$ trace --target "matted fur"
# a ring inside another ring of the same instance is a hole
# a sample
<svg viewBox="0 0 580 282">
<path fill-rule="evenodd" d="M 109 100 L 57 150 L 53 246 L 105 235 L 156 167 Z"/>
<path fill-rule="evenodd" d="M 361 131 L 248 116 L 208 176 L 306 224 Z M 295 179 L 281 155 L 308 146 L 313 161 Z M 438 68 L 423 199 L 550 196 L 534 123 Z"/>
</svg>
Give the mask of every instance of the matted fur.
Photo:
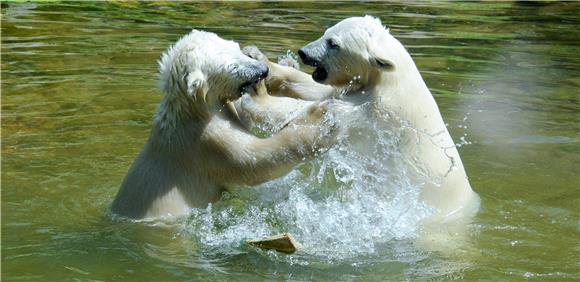
<svg viewBox="0 0 580 282">
<path fill-rule="evenodd" d="M 371 107 L 380 115 L 388 117 L 387 122 L 397 120 L 392 126 L 401 126 L 402 134 L 400 145 L 401 152 L 410 160 L 411 167 L 421 170 L 413 173 L 423 179 L 418 182 L 423 182 L 422 199 L 437 209 L 434 218 L 445 219 L 453 218 L 465 213 L 472 214 L 478 207 L 478 196 L 472 191 L 461 160 L 454 143 L 447 129 L 434 99 L 424 82 L 412 58 L 404 47 L 382 24 L 379 19 L 370 16 L 347 18 L 325 31 L 324 35 L 301 49 L 301 55 L 319 68 L 324 69 L 318 77 L 319 81 L 343 90 L 345 100 L 360 99 L 371 101 L 375 107 Z"/>
<path fill-rule="evenodd" d="M 157 111 L 150 137 L 128 172 L 111 207 L 114 213 L 134 219 L 149 219 L 186 214 L 190 208 L 204 207 L 220 198 L 221 194 L 231 186 L 252 185 L 284 175 L 300 162 L 310 159 L 335 142 L 334 124 L 324 121 L 323 116 L 328 106 L 313 104 L 297 121 L 310 126 L 293 123 L 269 138 L 261 139 L 239 126 L 239 122 L 227 109 L 228 102 L 240 98 L 241 86 L 257 81 L 268 72 L 266 64 L 247 57 L 241 51 L 237 43 L 225 40 L 212 33 L 194 30 L 189 34 L 181 38 L 163 54 L 160 60 L 160 87 L 164 97 Z"/>
<path fill-rule="evenodd" d="M 366 16 L 346 19 L 325 31 L 323 36 L 302 48 L 299 52 L 303 61 L 317 67 L 311 78 L 302 72 L 269 62 L 270 74 L 267 83 L 272 95 L 280 95 L 292 97 L 325 97 L 336 96 L 344 101 L 356 104 L 369 103 L 369 116 L 381 118 L 385 126 L 401 130 L 400 150 L 409 162 L 411 170 L 418 170 L 409 172 L 422 187 L 422 199 L 437 210 L 431 219 L 435 222 L 460 218 L 469 218 L 478 210 L 479 198 L 472 190 L 456 147 L 446 127 L 434 98 L 425 84 L 412 58 L 404 47 L 377 18 Z M 324 85 L 315 82 L 312 77 L 321 81 Z"/>
</svg>

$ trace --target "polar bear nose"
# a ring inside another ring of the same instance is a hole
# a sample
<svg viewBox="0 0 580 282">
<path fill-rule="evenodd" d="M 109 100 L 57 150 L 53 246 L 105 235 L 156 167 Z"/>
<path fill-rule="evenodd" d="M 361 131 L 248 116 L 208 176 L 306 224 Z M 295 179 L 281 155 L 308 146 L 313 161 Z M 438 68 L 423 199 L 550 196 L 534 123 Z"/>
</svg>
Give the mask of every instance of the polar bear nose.
<svg viewBox="0 0 580 282">
<path fill-rule="evenodd" d="M 298 54 L 304 64 L 312 66 L 316 66 L 318 65 L 318 61 L 314 59 L 310 56 L 302 49 L 301 48 L 298 52 Z"/>
<path fill-rule="evenodd" d="M 269 72 L 269 70 L 267 66 L 266 65 L 265 70 L 262 70 L 259 74 L 259 79 L 263 79 L 267 77 Z"/>
</svg>

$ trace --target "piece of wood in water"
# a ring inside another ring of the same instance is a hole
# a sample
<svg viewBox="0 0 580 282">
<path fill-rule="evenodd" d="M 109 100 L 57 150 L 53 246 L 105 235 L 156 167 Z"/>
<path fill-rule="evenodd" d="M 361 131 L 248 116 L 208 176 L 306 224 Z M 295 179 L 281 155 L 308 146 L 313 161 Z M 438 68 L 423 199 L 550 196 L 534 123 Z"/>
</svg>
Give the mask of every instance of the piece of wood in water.
<svg viewBox="0 0 580 282">
<path fill-rule="evenodd" d="M 289 233 L 283 233 L 285 234 L 280 234 L 260 239 L 254 240 L 247 240 L 246 243 L 255 246 L 259 248 L 266 249 L 270 250 L 270 249 L 285 253 L 291 254 L 297 251 L 301 246 Z"/>
</svg>

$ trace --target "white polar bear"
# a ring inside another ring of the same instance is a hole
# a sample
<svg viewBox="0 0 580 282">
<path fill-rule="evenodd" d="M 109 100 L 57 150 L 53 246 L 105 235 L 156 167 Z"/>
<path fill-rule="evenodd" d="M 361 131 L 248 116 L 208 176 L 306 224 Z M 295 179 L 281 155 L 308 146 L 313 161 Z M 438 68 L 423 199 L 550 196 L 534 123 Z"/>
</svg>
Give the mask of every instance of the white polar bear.
<svg viewBox="0 0 580 282">
<path fill-rule="evenodd" d="M 248 129 L 257 128 L 262 132 L 268 134 L 275 132 L 284 127 L 298 115 L 302 115 L 304 111 L 317 103 L 316 101 L 329 96 L 334 90 L 330 87 L 316 83 L 312 80 L 311 76 L 296 70 L 296 66 L 292 67 L 271 62 L 268 59 L 256 46 L 247 46 L 241 51 L 250 57 L 263 62 L 272 70 L 265 80 L 260 81 L 256 90 L 243 96 L 232 104 L 234 107 L 233 112 L 240 120 L 243 125 Z M 287 64 L 292 64 L 297 65 L 298 63 L 295 59 L 287 56 L 281 58 Z"/>
<path fill-rule="evenodd" d="M 456 147 L 446 127 L 434 98 L 425 84 L 413 60 L 402 44 L 389 33 L 377 18 L 366 16 L 345 19 L 327 30 L 322 37 L 308 44 L 298 52 L 304 63 L 316 67 L 311 77 L 318 82 L 343 89 L 345 100 L 357 101 L 364 100 L 373 102 L 375 111 L 388 115 L 390 121 L 396 121 L 404 129 L 400 145 L 402 153 L 408 156 L 417 176 L 427 176 L 422 189 L 422 199 L 437 210 L 431 219 L 446 220 L 474 214 L 479 206 L 479 196 L 472 190 Z"/>
<path fill-rule="evenodd" d="M 479 196 L 472 190 L 456 147 L 445 125 L 436 103 L 409 54 L 400 42 L 391 35 L 376 18 L 366 16 L 346 19 L 327 30 L 321 38 L 307 45 L 298 52 L 304 63 L 316 67 L 311 77 L 294 69 L 269 63 L 270 73 L 266 81 L 267 86 L 272 95 L 281 95 L 306 99 L 313 97 L 321 98 L 335 96 L 354 105 L 369 103 L 367 118 L 383 118 L 386 128 L 400 128 L 399 149 L 409 168 L 410 176 L 422 187 L 421 198 L 436 210 L 430 218 L 430 222 L 438 222 L 451 220 L 470 219 L 479 208 Z"/>
<path fill-rule="evenodd" d="M 258 82 L 268 74 L 267 65 L 243 55 L 236 42 L 223 40 L 213 33 L 194 30 L 165 51 L 160 61 L 160 88 L 165 95 L 158 109 L 150 137 L 126 176 L 111 207 L 112 211 L 119 215 L 135 219 L 148 219 L 186 214 L 191 207 L 203 207 L 219 199 L 222 192 L 232 185 L 254 185 L 284 175 L 301 162 L 315 157 L 321 150 L 335 142 L 337 126 L 323 119 L 328 104 L 312 105 L 295 121 L 304 125 L 291 124 L 269 138 L 262 139 L 258 138 L 242 127 L 227 108 L 229 103 L 239 98 L 242 91 L 249 92 L 255 91 Z"/>
</svg>

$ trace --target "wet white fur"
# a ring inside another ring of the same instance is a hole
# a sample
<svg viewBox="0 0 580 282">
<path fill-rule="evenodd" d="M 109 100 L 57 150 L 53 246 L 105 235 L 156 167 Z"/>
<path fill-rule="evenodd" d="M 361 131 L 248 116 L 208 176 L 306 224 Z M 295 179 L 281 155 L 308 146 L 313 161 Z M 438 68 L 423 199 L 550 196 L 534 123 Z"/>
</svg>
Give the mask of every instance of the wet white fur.
<svg viewBox="0 0 580 282">
<path fill-rule="evenodd" d="M 387 127 L 401 130 L 400 150 L 409 166 L 411 176 L 422 188 L 422 199 L 437 210 L 431 218 L 431 222 L 456 221 L 463 219 L 470 219 L 479 207 L 479 196 L 472 190 L 456 147 L 445 125 L 434 98 L 425 84 L 412 58 L 402 44 L 392 36 L 377 18 L 366 16 L 345 19 L 327 30 L 322 37 L 304 47 L 328 72 L 328 76 L 323 85 L 314 82 L 310 76 L 294 69 L 270 63 L 270 77 L 268 81 L 270 95 L 279 95 L 307 99 L 314 97 L 321 99 L 339 92 L 341 100 L 356 104 L 371 102 L 368 116 L 383 119 Z M 329 48 L 329 39 L 340 46 L 338 50 Z M 268 107 L 275 100 L 270 100 L 262 107 Z"/>
<path fill-rule="evenodd" d="M 242 54 L 237 43 L 224 40 L 212 33 L 193 30 L 165 52 L 160 61 L 160 86 L 164 96 L 157 112 L 149 139 L 129 170 L 111 207 L 114 213 L 134 219 L 149 219 L 186 214 L 190 208 L 203 207 L 219 199 L 222 192 L 231 186 L 257 184 L 284 175 L 300 162 L 314 157 L 321 148 L 334 142 L 335 136 L 324 130 L 335 125 L 322 122 L 323 109 L 313 108 L 301 118 L 312 126 L 291 125 L 269 138 L 260 139 L 238 125 L 238 121 L 226 110 L 226 103 L 239 97 L 241 84 L 250 77 L 255 76 L 257 69 L 266 66 Z"/>
<path fill-rule="evenodd" d="M 403 131 L 401 143 L 401 150 L 415 170 L 416 180 L 423 182 L 422 199 L 437 209 L 433 219 L 438 221 L 461 217 L 467 214 L 472 215 L 479 205 L 479 197 L 472 190 L 456 147 L 446 127 L 434 98 L 425 84 L 412 58 L 402 44 L 390 34 L 377 18 L 366 16 L 345 19 L 327 30 L 321 38 L 307 45 L 321 60 L 321 64 L 328 69 L 328 77 L 324 83 L 345 91 L 344 99 L 363 100 L 373 101 L 377 114 L 388 117 L 393 126 L 399 126 Z M 339 50 L 333 50 L 328 47 L 328 39 L 339 45 Z"/>
</svg>

